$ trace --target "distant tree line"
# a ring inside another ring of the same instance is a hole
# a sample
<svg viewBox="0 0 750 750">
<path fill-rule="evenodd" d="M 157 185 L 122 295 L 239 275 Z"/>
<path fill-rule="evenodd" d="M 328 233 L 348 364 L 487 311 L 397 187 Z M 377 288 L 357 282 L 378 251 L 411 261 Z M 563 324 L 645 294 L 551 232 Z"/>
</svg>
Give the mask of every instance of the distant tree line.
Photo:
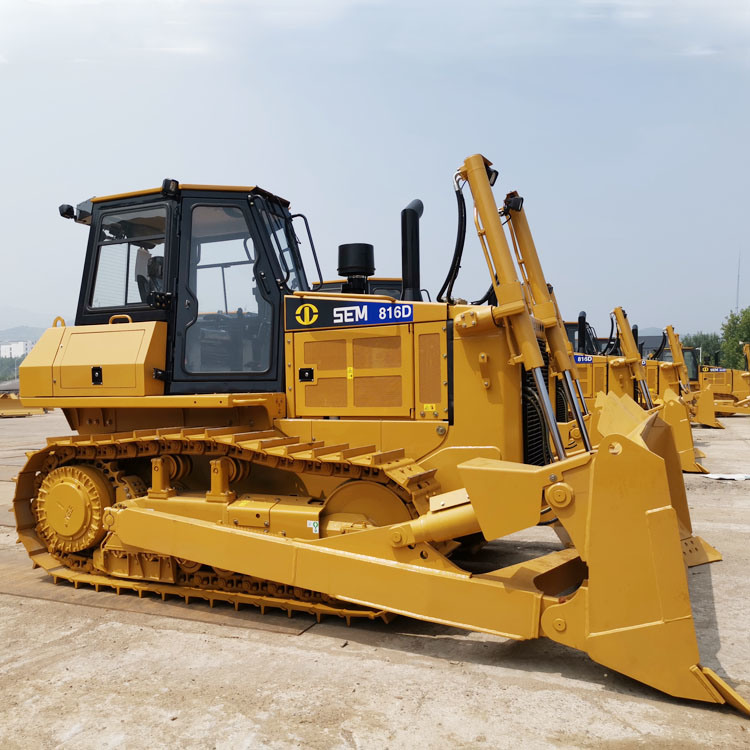
<svg viewBox="0 0 750 750">
<path fill-rule="evenodd" d="M 0 358 L 0 382 L 13 379 L 17 376 L 18 367 L 25 357 L 20 357 L 18 358 Z"/>
<path fill-rule="evenodd" d="M 687 346 L 701 347 L 702 364 L 715 364 L 718 352 L 718 365 L 729 368 L 743 370 L 747 368 L 741 345 L 750 341 L 750 306 L 735 313 L 730 312 L 721 327 L 721 334 L 699 332 L 682 336 L 682 343 Z"/>
</svg>

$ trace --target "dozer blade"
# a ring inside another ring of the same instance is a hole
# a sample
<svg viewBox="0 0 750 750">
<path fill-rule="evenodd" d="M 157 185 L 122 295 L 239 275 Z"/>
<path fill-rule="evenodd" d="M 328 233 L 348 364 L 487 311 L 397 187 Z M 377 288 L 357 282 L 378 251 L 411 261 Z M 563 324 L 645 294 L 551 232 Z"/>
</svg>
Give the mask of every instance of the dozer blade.
<svg viewBox="0 0 750 750">
<path fill-rule="evenodd" d="M 723 416 L 750 415 L 750 402 L 749 404 L 746 399 L 741 402 L 718 401 L 714 402 L 714 407 L 717 413 Z"/>
<path fill-rule="evenodd" d="M 542 604 L 541 634 L 587 652 L 594 660 L 674 696 L 719 703 L 727 702 L 749 714 L 750 706 L 729 687 L 700 665 L 684 562 L 681 525 L 690 523 L 683 495 L 675 495 L 672 483 L 674 469 L 655 450 L 670 432 L 654 413 L 627 434 L 610 434 L 601 444 L 590 465 L 574 466 L 575 458 L 542 468 L 524 467 L 522 473 L 508 464 L 478 459 L 463 465 L 466 484 L 484 533 L 507 532 L 502 505 L 489 489 L 513 484 L 527 497 L 541 491 L 570 537 L 588 570 L 588 577 L 573 596 Z M 601 424 L 621 420 L 617 402 L 603 403 Z"/>
<path fill-rule="evenodd" d="M 715 548 L 700 537 L 693 535 L 692 526 L 684 483 L 681 475 L 684 465 L 675 445 L 674 428 L 661 419 L 657 412 L 644 420 L 644 412 L 628 397 L 601 393 L 597 396 L 596 408 L 599 413 L 598 420 L 599 430 L 605 434 L 628 434 L 637 435 L 639 440 L 651 451 L 662 459 L 668 483 L 670 503 L 674 509 L 678 520 L 680 537 L 685 563 L 690 567 L 706 563 L 720 561 L 723 557 Z M 680 401 L 675 408 L 674 401 L 665 401 L 665 410 L 669 402 L 672 416 L 679 416 Z"/>
<path fill-rule="evenodd" d="M 16 394 L 10 393 L 0 393 L 0 418 L 27 417 L 25 416 L 39 415 L 44 413 L 44 409 L 36 407 L 28 407 L 24 406 Z"/>
<path fill-rule="evenodd" d="M 326 594 L 340 600 L 444 624 L 522 640 L 544 636 L 587 652 L 596 661 L 674 696 L 721 704 L 727 702 L 748 713 L 750 707 L 728 686 L 700 665 L 681 546 L 679 515 L 687 510 L 673 494 L 665 460 L 652 449 L 655 435 L 671 433 L 655 414 L 648 415 L 627 434 L 609 434 L 597 453 L 580 454 L 544 467 L 478 458 L 458 466 L 466 488 L 431 498 L 431 511 L 410 521 L 312 540 L 293 539 L 179 515 L 145 508 L 135 499 L 107 509 L 102 522 L 123 544 Z M 537 524 L 542 497 L 573 540 L 574 547 L 483 574 L 467 572 L 440 553 L 433 544 L 480 531 L 491 540 Z M 603 405 L 605 413 L 619 407 L 617 403 Z M 673 455 L 677 478 L 681 479 L 677 457 Z"/>
<path fill-rule="evenodd" d="M 692 432 L 690 424 L 690 412 L 686 403 L 671 389 L 667 389 L 663 396 L 663 403 L 660 414 L 661 418 L 671 427 L 676 449 L 679 456 L 682 472 L 704 474 L 709 472 L 696 460 L 704 455 L 694 447 Z"/>
<path fill-rule="evenodd" d="M 691 418 L 693 423 L 715 428 L 720 429 L 724 429 L 724 425 L 717 419 L 713 393 L 710 386 L 695 393 L 693 401 L 694 409 L 694 413 Z"/>
</svg>

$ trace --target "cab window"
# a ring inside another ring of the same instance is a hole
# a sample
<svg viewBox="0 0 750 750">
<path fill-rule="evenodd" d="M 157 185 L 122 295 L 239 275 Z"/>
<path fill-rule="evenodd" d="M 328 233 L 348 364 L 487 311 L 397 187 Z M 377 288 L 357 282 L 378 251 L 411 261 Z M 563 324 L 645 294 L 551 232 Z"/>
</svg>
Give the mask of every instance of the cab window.
<svg viewBox="0 0 750 750">
<path fill-rule="evenodd" d="M 309 289 L 299 253 L 297 241 L 288 218 L 262 206 L 260 212 L 265 230 L 269 238 L 272 249 L 283 275 L 281 281 L 291 292 Z"/>
<path fill-rule="evenodd" d="M 97 239 L 96 256 L 96 270 L 89 301 L 89 308 L 107 308 L 139 305 L 145 306 L 150 292 L 164 290 L 164 254 L 167 219 L 167 206 L 157 206 L 126 211 L 119 211 L 105 214 L 101 217 Z"/>
<path fill-rule="evenodd" d="M 191 246 L 188 277 L 188 285 L 197 302 L 197 315 L 187 328 L 185 336 L 185 370 L 192 373 L 266 372 L 270 368 L 273 325 L 273 308 L 256 282 L 255 268 L 257 251 L 243 211 L 235 206 L 200 206 L 193 207 L 191 219 Z"/>
</svg>

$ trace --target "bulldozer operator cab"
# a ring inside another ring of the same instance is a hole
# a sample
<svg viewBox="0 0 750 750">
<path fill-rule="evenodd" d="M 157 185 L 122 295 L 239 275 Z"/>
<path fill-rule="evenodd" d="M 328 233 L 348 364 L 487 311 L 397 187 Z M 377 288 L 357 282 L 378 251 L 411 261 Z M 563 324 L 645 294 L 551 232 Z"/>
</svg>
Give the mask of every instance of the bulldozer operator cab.
<svg viewBox="0 0 750 750">
<path fill-rule="evenodd" d="M 256 188 L 219 188 L 184 185 L 166 179 L 161 189 L 94 199 L 79 206 L 74 216 L 71 207 L 60 207 L 72 218 L 91 227 L 75 325 L 105 324 L 118 315 L 123 320 L 167 322 L 167 365 L 159 377 L 165 381 L 165 393 L 231 392 L 241 390 L 268 392 L 283 390 L 281 309 L 284 295 L 309 289 L 286 201 Z"/>
</svg>

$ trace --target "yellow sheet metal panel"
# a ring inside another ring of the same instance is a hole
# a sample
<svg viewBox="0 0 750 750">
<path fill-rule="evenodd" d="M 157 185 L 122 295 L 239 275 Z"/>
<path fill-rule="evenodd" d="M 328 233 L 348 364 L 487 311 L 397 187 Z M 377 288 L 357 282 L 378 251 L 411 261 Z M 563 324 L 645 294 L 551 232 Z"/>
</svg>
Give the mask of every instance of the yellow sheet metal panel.
<svg viewBox="0 0 750 750">
<path fill-rule="evenodd" d="M 597 359 L 593 365 L 593 384 L 592 397 L 595 397 L 598 392 L 607 392 L 607 369 L 608 365 L 606 359 L 602 356 L 601 360 Z"/>
<path fill-rule="evenodd" d="M 103 338 L 110 339 L 109 330 L 104 334 L 83 330 L 73 331 L 69 336 L 64 337 L 57 365 L 59 373 L 56 391 L 60 393 L 70 390 L 92 387 L 92 363 L 102 366 L 102 374 L 105 366 L 113 365 L 107 368 L 107 389 L 128 389 L 133 390 L 136 386 L 136 366 L 132 361 L 143 343 L 144 330 L 117 331 L 117 346 L 103 346 Z M 124 362 L 121 352 L 125 353 L 129 360 Z"/>
<path fill-rule="evenodd" d="M 97 203 L 136 197 L 159 194 L 163 191 L 161 187 L 154 188 L 96 197 L 92 198 L 92 203 Z M 219 191 L 228 191 L 251 192 L 257 188 L 249 186 L 224 186 L 193 184 L 179 184 L 179 189 L 184 190 Z"/>
<path fill-rule="evenodd" d="M 227 509 L 228 523 L 243 527 L 270 528 L 270 509 L 279 501 L 278 497 L 268 495 L 248 494 L 228 505 Z"/>
<path fill-rule="evenodd" d="M 306 387 L 305 392 L 305 407 L 319 407 L 325 409 L 342 409 L 346 408 L 348 403 L 347 382 L 346 377 L 327 377 L 321 379 L 316 383 Z M 298 413 L 302 414 L 304 412 L 298 409 Z"/>
<path fill-rule="evenodd" d="M 265 409 L 272 418 L 284 416 L 284 394 L 279 393 L 259 394 L 205 394 L 146 396 L 98 396 L 98 390 L 96 395 L 88 397 L 82 403 L 78 396 L 48 397 L 27 397 L 29 404 L 35 406 L 45 406 L 53 408 L 84 408 L 144 410 L 171 409 L 228 409 L 244 407 L 259 407 Z M 166 423 L 173 425 L 178 423 L 173 420 Z"/>
<path fill-rule="evenodd" d="M 307 341 L 304 345 L 304 354 L 305 360 L 321 371 L 334 370 L 344 370 L 346 367 L 346 340 L 342 338 L 322 341 Z"/>
<path fill-rule="evenodd" d="M 399 368 L 401 364 L 401 338 L 398 334 L 389 336 L 382 336 L 355 338 L 352 341 L 353 367 L 357 370 L 366 369 Z"/>
<path fill-rule="evenodd" d="M 287 335 L 293 337 L 293 366 L 286 369 L 292 375 L 288 384 L 294 395 L 294 412 L 296 416 L 395 416 L 408 417 L 412 415 L 414 406 L 414 337 L 412 324 L 346 328 L 342 330 L 319 330 L 295 332 Z"/>
<path fill-rule="evenodd" d="M 301 539 L 318 539 L 320 535 L 320 515 L 323 508 L 323 502 L 319 500 L 305 496 L 280 496 L 277 503 L 270 508 L 270 518 L 271 528 L 274 532 L 290 538 Z"/>
<path fill-rule="evenodd" d="M 371 376 L 360 376 L 353 379 L 353 407 L 369 408 L 374 407 L 401 407 L 404 401 L 402 384 L 403 380 L 401 375 L 375 375 Z"/>
<path fill-rule="evenodd" d="M 155 194 L 161 194 L 161 187 L 156 188 L 146 189 L 138 191 L 133 191 L 124 193 L 95 197 L 91 199 L 91 203 L 97 203 L 129 198 L 138 197 Z"/>
<path fill-rule="evenodd" d="M 593 374 L 594 372 L 593 361 L 585 362 L 581 356 L 576 361 L 579 380 L 583 394 L 586 399 L 590 399 L 594 397 L 595 393 L 593 389 Z"/>
<path fill-rule="evenodd" d="M 146 321 L 137 323 L 65 327 L 53 366 L 53 396 L 146 396 L 163 394 L 164 382 L 153 378 L 154 368 L 164 370 L 166 353 L 166 322 Z"/>
<path fill-rule="evenodd" d="M 415 390 L 415 415 L 417 419 L 439 419 L 444 420 L 448 418 L 447 338 L 445 321 L 433 323 L 419 323 L 414 326 Z"/>
<path fill-rule="evenodd" d="M 495 326 L 485 333 L 455 336 L 453 340 L 453 422 L 447 434 L 447 446 L 497 446 L 504 460 L 521 461 L 523 454 L 523 436 L 518 427 L 522 422 L 520 382 L 522 366 L 509 362 L 510 354 L 506 334 L 507 329 L 503 323 L 499 332 Z"/>
<path fill-rule="evenodd" d="M 20 395 L 22 399 L 34 397 L 51 397 L 53 393 L 53 364 L 60 347 L 65 327 L 54 327 L 46 330 L 19 367 Z"/>
</svg>

